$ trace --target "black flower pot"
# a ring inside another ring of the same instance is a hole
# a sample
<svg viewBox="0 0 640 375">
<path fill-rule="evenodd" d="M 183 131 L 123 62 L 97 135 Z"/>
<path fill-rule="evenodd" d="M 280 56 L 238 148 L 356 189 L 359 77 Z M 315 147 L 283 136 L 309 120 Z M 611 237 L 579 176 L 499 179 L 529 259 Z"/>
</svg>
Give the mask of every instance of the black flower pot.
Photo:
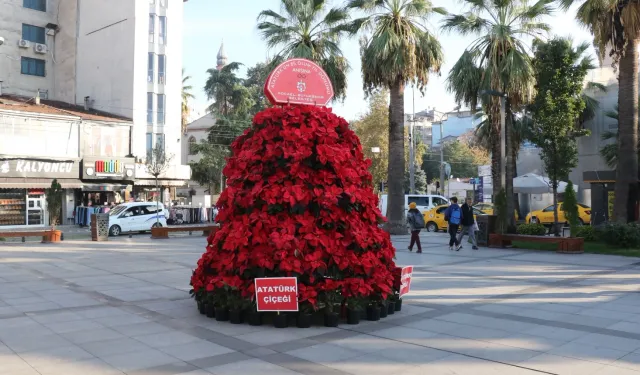
<svg viewBox="0 0 640 375">
<path fill-rule="evenodd" d="M 299 328 L 309 328 L 311 325 L 313 314 L 305 313 L 298 313 L 296 325 Z"/>
<path fill-rule="evenodd" d="M 252 311 L 247 314 L 247 318 L 249 325 L 254 326 L 261 326 L 262 324 L 262 317 L 261 313 L 256 311 Z"/>
<path fill-rule="evenodd" d="M 229 319 L 229 310 L 226 308 L 216 308 L 215 311 L 215 319 L 218 321 L 228 321 Z"/>
<path fill-rule="evenodd" d="M 273 320 L 273 324 L 275 328 L 287 328 L 288 326 L 288 316 L 285 314 L 278 314 L 274 316 Z"/>
<path fill-rule="evenodd" d="M 230 323 L 235 324 L 241 324 L 244 322 L 243 315 L 243 311 L 241 310 L 229 310 L 229 319 Z"/>
<path fill-rule="evenodd" d="M 205 312 L 207 317 L 210 318 L 214 318 L 215 316 L 215 309 L 213 304 L 209 303 L 208 302 L 205 306 Z"/>
<path fill-rule="evenodd" d="M 353 310 L 349 309 L 348 311 L 347 309 L 347 323 L 351 325 L 355 325 L 360 323 L 361 313 L 362 310 Z"/>
<path fill-rule="evenodd" d="M 396 314 L 395 313 L 395 302 L 388 302 L 388 310 L 387 308 L 388 315 Z"/>
<path fill-rule="evenodd" d="M 203 302 L 199 301 L 197 302 L 197 306 L 199 313 L 204 315 L 206 313 L 205 304 Z"/>
<path fill-rule="evenodd" d="M 340 318 L 338 313 L 333 312 L 331 313 L 325 313 L 324 318 L 324 325 L 327 327 L 337 327 L 339 323 L 339 318 Z"/>
<path fill-rule="evenodd" d="M 378 306 L 368 306 L 367 309 L 367 320 L 372 321 L 379 321 L 380 319 L 380 307 Z"/>
<path fill-rule="evenodd" d="M 395 310 L 396 312 L 401 311 L 402 307 L 402 299 L 398 299 L 395 303 Z"/>
<path fill-rule="evenodd" d="M 388 315 L 388 308 L 386 304 L 381 304 L 380 307 L 380 318 L 386 318 Z"/>
<path fill-rule="evenodd" d="M 361 309 L 360 308 L 359 313 L 360 320 L 364 320 L 367 319 L 367 310 L 365 309 Z"/>
</svg>

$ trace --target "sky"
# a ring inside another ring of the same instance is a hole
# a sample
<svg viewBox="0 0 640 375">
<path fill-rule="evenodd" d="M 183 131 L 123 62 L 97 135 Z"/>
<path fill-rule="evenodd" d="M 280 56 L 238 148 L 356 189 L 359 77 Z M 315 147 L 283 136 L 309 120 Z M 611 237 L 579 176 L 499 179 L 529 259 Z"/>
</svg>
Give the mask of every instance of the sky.
<svg viewBox="0 0 640 375">
<path fill-rule="evenodd" d="M 275 51 L 269 51 L 256 27 L 258 14 L 265 9 L 280 11 L 280 0 L 190 0 L 184 3 L 184 25 L 183 64 L 187 74 L 191 76 L 190 84 L 194 87 L 193 93 L 196 97 L 192 106 L 203 115 L 208 102 L 202 89 L 208 76 L 206 70 L 216 66 L 216 55 L 223 40 L 229 62 L 239 62 L 249 67 L 258 62 L 264 61 Z M 456 104 L 451 93 L 446 90 L 445 82 L 448 72 L 475 37 L 471 36 L 463 37 L 455 33 L 447 33 L 440 30 L 442 17 L 435 17 L 429 21 L 431 30 L 437 35 L 444 49 L 445 62 L 441 70 L 441 75 L 432 75 L 424 95 L 408 86 L 405 92 L 405 113 L 412 113 L 415 105 L 416 112 L 430 108 L 435 108 L 440 111 L 452 111 Z M 366 111 L 367 103 L 362 87 L 358 40 L 354 38 L 341 41 L 341 48 L 351 67 L 348 76 L 347 97 L 344 102 L 333 105 L 335 112 L 350 121 L 356 119 Z M 545 21 L 552 27 L 552 34 L 572 38 L 575 44 L 586 42 L 590 43 L 593 39 L 586 29 L 578 25 L 574 18 L 575 8 L 565 12 L 558 10 Z M 465 9 L 461 1 L 433 0 L 434 6 L 443 7 L 451 13 L 462 13 Z M 332 0 L 333 5 L 340 5 L 342 0 Z M 244 68 L 239 74 L 244 75 Z"/>
</svg>

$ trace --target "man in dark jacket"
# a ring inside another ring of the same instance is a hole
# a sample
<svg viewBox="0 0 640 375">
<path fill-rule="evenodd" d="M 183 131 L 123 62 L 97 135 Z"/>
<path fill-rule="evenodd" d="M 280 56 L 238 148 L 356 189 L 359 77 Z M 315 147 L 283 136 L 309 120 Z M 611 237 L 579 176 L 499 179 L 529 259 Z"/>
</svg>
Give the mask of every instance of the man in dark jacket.
<svg viewBox="0 0 640 375">
<path fill-rule="evenodd" d="M 472 250 L 478 250 L 475 235 L 475 229 L 474 227 L 475 221 L 473 213 L 472 200 L 471 198 L 467 198 L 465 202 L 461 207 L 462 213 L 462 217 L 461 224 L 462 228 L 457 238 L 460 248 L 462 239 L 467 232 L 472 243 Z"/>
<path fill-rule="evenodd" d="M 463 218 L 462 211 L 455 196 L 450 199 L 450 205 L 445 211 L 445 219 L 448 223 L 448 231 L 450 236 L 449 249 L 453 250 L 455 245 L 456 251 L 459 251 L 461 247 L 460 243 L 456 237 L 458 229 L 462 222 Z"/>
</svg>

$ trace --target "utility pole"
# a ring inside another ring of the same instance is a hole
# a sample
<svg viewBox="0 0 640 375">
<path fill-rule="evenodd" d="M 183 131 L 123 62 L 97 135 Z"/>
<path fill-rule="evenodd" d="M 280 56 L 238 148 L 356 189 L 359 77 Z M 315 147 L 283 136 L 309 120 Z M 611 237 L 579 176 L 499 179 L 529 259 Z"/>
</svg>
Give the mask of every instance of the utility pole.
<svg viewBox="0 0 640 375">
<path fill-rule="evenodd" d="M 441 118 L 440 123 L 440 184 L 442 192 L 443 194 L 444 190 L 444 156 L 443 149 L 444 151 L 443 134 L 443 121 Z"/>
<path fill-rule="evenodd" d="M 413 112 L 409 128 L 409 136 L 410 148 L 409 162 L 410 184 L 410 193 L 415 195 L 415 157 L 414 140 L 414 136 L 413 129 L 414 131 L 415 113 L 415 87 L 412 88 Z"/>
<path fill-rule="evenodd" d="M 500 111 L 501 119 L 501 132 L 500 136 L 501 144 L 501 172 L 501 188 L 506 189 L 506 161 L 507 157 L 506 152 L 506 98 L 504 94 L 500 98 L 500 103 L 501 107 Z"/>
</svg>

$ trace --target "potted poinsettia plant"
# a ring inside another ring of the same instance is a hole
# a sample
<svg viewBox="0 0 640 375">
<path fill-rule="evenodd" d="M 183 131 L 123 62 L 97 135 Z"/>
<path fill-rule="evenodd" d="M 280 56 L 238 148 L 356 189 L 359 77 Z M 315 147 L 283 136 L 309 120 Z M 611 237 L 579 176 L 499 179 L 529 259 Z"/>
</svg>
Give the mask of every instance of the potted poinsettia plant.
<svg viewBox="0 0 640 375">
<path fill-rule="evenodd" d="M 313 315 L 318 309 L 317 305 L 317 301 L 318 293 L 313 286 L 307 286 L 299 282 L 298 288 L 299 300 L 299 312 L 297 318 L 297 327 L 302 328 L 309 328 L 311 325 Z"/>
<path fill-rule="evenodd" d="M 233 324 L 242 324 L 244 321 L 243 313 L 247 306 L 249 306 L 250 302 L 241 296 L 237 290 L 230 290 L 227 297 L 227 303 L 229 311 L 229 321 Z"/>
<path fill-rule="evenodd" d="M 361 311 L 363 311 L 367 305 L 367 299 L 360 297 L 351 297 L 346 299 L 347 313 L 347 324 L 359 324 L 360 321 Z"/>
<path fill-rule="evenodd" d="M 255 300 L 251 300 L 249 306 L 247 310 L 247 320 L 250 326 L 261 326 L 262 324 L 262 316 L 261 312 L 257 311 L 257 305 Z"/>
<path fill-rule="evenodd" d="M 214 290 L 212 294 L 212 301 L 215 308 L 215 319 L 218 321 L 228 321 L 229 319 L 228 293 L 227 289 L 223 287 Z"/>
<path fill-rule="evenodd" d="M 324 325 L 327 327 L 337 327 L 339 323 L 339 315 L 338 311 L 343 299 L 339 291 L 337 290 L 328 290 L 323 293 L 324 319 Z"/>
</svg>

